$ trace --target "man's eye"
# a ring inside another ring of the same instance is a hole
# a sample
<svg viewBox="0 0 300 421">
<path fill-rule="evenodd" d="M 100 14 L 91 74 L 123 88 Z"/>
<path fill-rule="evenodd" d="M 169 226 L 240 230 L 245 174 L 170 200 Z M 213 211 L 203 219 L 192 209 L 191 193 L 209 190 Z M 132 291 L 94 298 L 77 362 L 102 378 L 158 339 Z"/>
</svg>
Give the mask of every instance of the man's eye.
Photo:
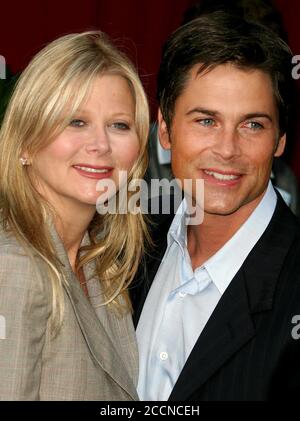
<svg viewBox="0 0 300 421">
<path fill-rule="evenodd" d="M 263 129 L 263 125 L 255 121 L 251 121 L 247 123 L 246 122 L 246 127 L 251 129 L 254 130 L 258 130 Z"/>
<path fill-rule="evenodd" d="M 128 124 L 124 122 L 114 122 L 112 125 L 112 127 L 118 130 L 123 130 L 121 131 L 129 130 L 129 124 Z"/>
<path fill-rule="evenodd" d="M 85 121 L 78 119 L 74 119 L 70 122 L 70 126 L 75 127 L 84 127 L 86 123 Z"/>
<path fill-rule="evenodd" d="M 205 119 L 201 119 L 197 120 L 199 124 L 200 123 L 203 126 L 208 127 L 214 125 L 214 120 L 210 118 L 203 118 Z"/>
</svg>

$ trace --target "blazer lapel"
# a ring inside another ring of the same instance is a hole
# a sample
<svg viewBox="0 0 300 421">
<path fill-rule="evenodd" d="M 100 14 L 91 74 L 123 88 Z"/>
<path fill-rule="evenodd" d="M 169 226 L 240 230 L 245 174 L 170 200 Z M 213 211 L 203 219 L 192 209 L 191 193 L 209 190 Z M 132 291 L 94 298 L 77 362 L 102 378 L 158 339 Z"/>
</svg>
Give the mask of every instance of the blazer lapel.
<svg viewBox="0 0 300 421">
<path fill-rule="evenodd" d="M 295 218 L 279 196 L 274 214 L 268 227 L 232 281 L 220 300 L 194 347 L 174 387 L 169 400 L 181 400 L 188 399 L 191 394 L 198 389 L 231 357 L 246 343 L 255 335 L 255 329 L 252 319 L 252 314 L 272 309 L 275 287 L 285 258 L 292 244 L 295 235 L 297 223 Z"/>
<path fill-rule="evenodd" d="M 203 385 L 214 373 L 219 368 L 248 341 L 254 336 L 255 330 L 249 310 L 247 294 L 243 274 L 241 270 L 224 294 L 201 334 L 192 351 L 178 379 L 170 396 L 169 400 L 186 400 L 192 393 Z"/>
<path fill-rule="evenodd" d="M 138 378 L 138 353 L 136 337 L 134 327 L 132 321 L 131 311 L 121 315 L 112 309 L 110 305 L 102 305 L 103 296 L 98 279 L 86 277 L 90 280 L 87 285 L 89 292 L 90 301 L 98 318 L 101 322 L 101 324 L 110 337 L 111 340 L 118 355 L 118 360 L 121 372 L 121 360 L 126 368 L 134 384 L 137 384 Z M 117 368 L 115 364 L 115 369 Z"/>
<path fill-rule="evenodd" d="M 65 249 L 58 235 L 52 225 L 51 230 L 52 239 L 58 256 L 62 264 L 67 283 L 64 282 L 64 288 L 69 298 L 79 325 L 88 347 L 96 363 L 117 383 L 134 399 L 138 398 L 133 382 L 127 371 L 122 359 L 119 355 L 117 349 L 97 315 L 94 309 L 81 288 L 78 281 L 75 276 L 70 265 Z"/>
</svg>

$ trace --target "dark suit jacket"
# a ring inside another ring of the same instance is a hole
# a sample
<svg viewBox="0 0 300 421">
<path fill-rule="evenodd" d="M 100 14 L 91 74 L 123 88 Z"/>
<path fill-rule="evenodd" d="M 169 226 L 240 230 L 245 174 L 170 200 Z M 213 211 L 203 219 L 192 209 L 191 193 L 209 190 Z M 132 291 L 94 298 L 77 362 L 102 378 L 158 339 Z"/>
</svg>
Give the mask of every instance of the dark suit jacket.
<svg viewBox="0 0 300 421">
<path fill-rule="evenodd" d="M 169 400 L 252 400 L 293 399 L 300 394 L 300 339 L 293 339 L 292 334 L 300 331 L 292 320 L 294 316 L 300 315 L 300 239 L 298 221 L 278 195 L 278 202 L 273 216 L 266 230 L 253 249 L 223 295 L 196 343 L 178 379 L 170 396 Z M 166 237 L 172 217 L 166 217 L 158 222 L 153 232 L 156 245 L 155 252 L 145 258 L 145 262 L 131 290 L 134 308 L 134 321 L 137 326 L 144 302 L 167 246 Z"/>
</svg>

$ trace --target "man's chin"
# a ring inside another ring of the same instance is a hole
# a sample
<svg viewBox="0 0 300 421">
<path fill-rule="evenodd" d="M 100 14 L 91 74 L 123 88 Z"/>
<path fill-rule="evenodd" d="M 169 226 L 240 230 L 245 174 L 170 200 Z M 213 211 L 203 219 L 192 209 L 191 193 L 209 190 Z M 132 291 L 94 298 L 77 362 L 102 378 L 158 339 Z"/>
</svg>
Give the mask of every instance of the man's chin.
<svg viewBox="0 0 300 421">
<path fill-rule="evenodd" d="M 224 204 L 216 205 L 215 204 L 211 206 L 205 204 L 204 209 L 205 214 L 210 215 L 215 215 L 224 216 L 231 215 L 238 211 L 239 207 L 238 206 L 228 205 Z"/>
</svg>

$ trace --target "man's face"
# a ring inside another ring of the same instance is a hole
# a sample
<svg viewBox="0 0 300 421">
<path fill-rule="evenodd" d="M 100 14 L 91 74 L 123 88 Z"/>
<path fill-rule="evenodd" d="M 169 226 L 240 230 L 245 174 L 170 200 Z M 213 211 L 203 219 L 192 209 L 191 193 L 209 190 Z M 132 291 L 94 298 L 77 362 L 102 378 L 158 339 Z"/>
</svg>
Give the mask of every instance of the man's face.
<svg viewBox="0 0 300 421">
<path fill-rule="evenodd" d="M 231 64 L 223 64 L 203 74 L 197 74 L 200 65 L 195 65 L 191 70 L 184 89 L 176 101 L 171 126 L 169 132 L 159 111 L 159 135 L 162 146 L 171 150 L 173 176 L 183 183 L 185 179 L 204 179 L 204 209 L 206 214 L 229 215 L 246 206 L 251 210 L 258 204 L 267 186 L 271 170 L 273 156 L 279 156 L 284 152 L 285 136 L 279 137 L 278 114 L 270 76 L 259 70 L 242 70 Z"/>
</svg>

